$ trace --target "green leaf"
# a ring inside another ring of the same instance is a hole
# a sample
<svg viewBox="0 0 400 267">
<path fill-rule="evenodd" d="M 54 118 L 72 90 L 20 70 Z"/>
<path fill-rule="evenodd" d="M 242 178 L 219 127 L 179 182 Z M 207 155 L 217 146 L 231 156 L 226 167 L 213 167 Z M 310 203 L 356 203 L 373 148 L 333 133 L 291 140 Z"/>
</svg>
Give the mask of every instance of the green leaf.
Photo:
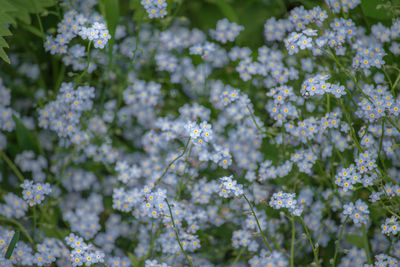
<svg viewBox="0 0 400 267">
<path fill-rule="evenodd" d="M 0 58 L 6 62 L 6 63 L 10 64 L 10 60 L 9 58 L 5 52 L 3 48 L 4 47 L 0 47 Z"/>
<path fill-rule="evenodd" d="M 361 7 L 365 15 L 365 16 L 376 19 L 383 20 L 391 19 L 392 18 L 390 10 L 383 8 L 377 8 L 379 4 L 381 6 L 389 2 L 388 0 L 383 0 L 385 1 L 379 0 L 362 0 L 361 5 Z"/>
<path fill-rule="evenodd" d="M 216 0 L 215 3 L 218 7 L 224 16 L 228 18 L 230 22 L 234 22 L 239 23 L 239 19 L 231 5 L 224 0 Z"/>
<path fill-rule="evenodd" d="M 16 231 L 13 236 L 11 240 L 7 250 L 5 254 L 5 258 L 8 259 L 10 259 L 11 256 L 18 241 L 20 236 L 20 232 L 18 231 Z"/>
<path fill-rule="evenodd" d="M 14 115 L 13 114 L 13 119 L 16 125 L 16 135 L 18 144 L 20 149 L 23 150 L 30 150 L 36 152 L 34 153 L 39 153 L 39 147 L 37 139 L 35 139 L 31 133 L 19 119 Z"/>
<path fill-rule="evenodd" d="M 30 25 L 31 21 L 31 17 L 30 17 L 32 13 L 40 13 L 46 10 L 44 9 L 54 5 L 58 2 L 55 0 L 0 0 L 0 39 L 3 40 L 0 49 L 0 58 L 10 64 L 10 61 L 4 50 L 4 47 L 8 47 L 8 45 L 4 45 L 4 41 L 3 37 L 6 36 L 12 35 L 8 28 L 7 24 L 11 24 L 15 27 L 18 27 L 19 22 L 23 22 L 28 25 L 32 26 Z"/>
<path fill-rule="evenodd" d="M 364 245 L 363 236 L 349 234 L 345 234 L 344 236 L 346 241 L 351 244 L 359 248 L 364 248 Z"/>
<path fill-rule="evenodd" d="M 145 10 L 141 4 L 140 1 L 135 0 L 131 0 L 130 3 L 130 8 L 134 10 L 133 18 L 132 18 L 134 22 L 139 23 L 141 22 L 146 15 L 146 11 Z"/>
</svg>

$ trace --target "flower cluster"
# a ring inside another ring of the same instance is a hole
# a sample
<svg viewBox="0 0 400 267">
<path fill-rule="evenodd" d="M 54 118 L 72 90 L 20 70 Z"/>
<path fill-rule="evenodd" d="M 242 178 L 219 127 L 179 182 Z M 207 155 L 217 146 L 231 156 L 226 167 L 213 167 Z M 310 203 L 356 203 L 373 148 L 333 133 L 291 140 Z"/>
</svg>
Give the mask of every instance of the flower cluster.
<svg viewBox="0 0 400 267">
<path fill-rule="evenodd" d="M 14 115 L 19 115 L 10 107 L 9 106 L 11 102 L 11 91 L 3 85 L 3 82 L 0 76 L 0 126 L 0 130 L 5 131 L 11 131 L 15 129 L 15 123 L 12 117 Z"/>
<path fill-rule="evenodd" d="M 398 219 L 394 216 L 391 217 L 386 219 L 384 224 L 381 226 L 382 232 L 383 234 L 390 235 L 396 235 L 400 230 L 400 225 Z"/>
<path fill-rule="evenodd" d="M 23 184 L 21 184 L 21 186 L 23 190 L 23 197 L 30 206 L 33 206 L 39 204 L 44 201 L 46 195 L 50 194 L 52 191 L 49 183 L 42 184 L 38 183 L 33 183 L 33 181 L 25 180 Z"/>
<path fill-rule="evenodd" d="M 52 54 L 64 54 L 68 53 L 68 44 L 77 36 L 81 37 L 84 40 L 90 40 L 93 44 L 95 48 L 104 48 L 111 37 L 106 26 L 103 22 L 95 21 L 99 19 L 97 19 L 96 15 L 92 17 L 86 17 L 85 14 L 82 14 L 74 10 L 71 10 L 65 14 L 63 20 L 58 24 L 57 33 L 56 37 L 48 36 L 45 45 L 45 49 Z"/>
<path fill-rule="evenodd" d="M 211 127 L 211 125 L 205 121 L 204 121 L 198 125 L 197 123 L 189 121 L 186 125 L 186 129 L 193 143 L 194 144 L 198 146 L 203 146 L 211 141 L 213 137 L 213 133 Z"/>
<path fill-rule="evenodd" d="M 235 23 L 230 23 L 228 19 L 222 19 L 217 22 L 217 25 L 216 30 L 210 30 L 210 34 L 213 39 L 218 41 L 224 44 L 228 42 L 233 42 L 242 30 L 244 30 L 244 27 L 239 25 Z"/>
<path fill-rule="evenodd" d="M 166 8 L 167 6 L 166 0 L 141 0 L 141 3 L 145 9 L 150 19 L 151 18 L 162 18 L 166 16 L 167 14 Z"/>
<path fill-rule="evenodd" d="M 65 237 L 65 240 L 68 246 L 72 248 L 71 254 L 70 255 L 70 259 L 73 266 L 81 266 L 85 264 L 89 266 L 93 264 L 100 263 L 104 263 L 104 258 L 105 256 L 103 252 L 99 250 L 91 244 L 86 244 L 81 237 L 73 234 L 68 235 L 70 236 Z"/>
<path fill-rule="evenodd" d="M 41 11 L 36 22 L 26 27 L 14 27 L 15 41 L 7 51 L 11 64 L 0 63 L 0 266 L 203 266 L 208 267 L 225 265 L 250 266 L 397 266 L 400 259 L 399 222 L 400 184 L 400 105 L 399 86 L 400 22 L 398 8 L 389 1 L 376 7 L 376 1 L 330 0 L 310 8 L 294 3 L 282 8 L 280 1 L 260 1 L 249 6 L 239 0 L 225 1 L 140 0 L 127 4 L 120 1 L 107 2 L 94 0 L 69 1 L 53 7 L 35 8 L 29 12 Z M 35 43 L 22 43 L 36 33 L 45 36 L 44 50 L 34 50 Z M 20 237 L 14 246 L 11 240 L 18 230 Z M 19 11 L 7 12 L 6 21 Z M 253 36 L 263 26 L 263 36 Z M 247 27 L 235 23 L 236 17 Z M 361 247 L 359 240 L 369 241 Z M 6 56 L 0 47 L 0 58 Z M 261 21 L 265 25 L 249 25 Z"/>
<path fill-rule="evenodd" d="M 218 191 L 220 196 L 225 198 L 232 197 L 236 197 L 242 195 L 243 193 L 242 185 L 241 184 L 237 184 L 237 181 L 236 180 L 232 180 L 233 176 L 226 176 L 221 178 L 220 179 L 220 183 Z"/>
<path fill-rule="evenodd" d="M 345 89 L 345 87 L 338 84 L 332 84 L 328 82 L 325 81 L 330 78 L 328 75 L 318 75 L 313 77 L 309 78 L 303 82 L 301 89 L 301 93 L 303 97 L 308 97 L 316 95 L 322 95 L 326 93 L 330 93 L 334 95 L 336 98 L 340 98 L 342 96 L 346 94 Z"/>
<path fill-rule="evenodd" d="M 369 214 L 368 205 L 364 202 L 362 200 L 358 199 L 355 203 L 349 203 L 344 205 L 343 208 L 343 215 L 345 215 L 349 217 L 356 225 L 366 224 L 368 222 L 369 218 Z"/>
<path fill-rule="evenodd" d="M 92 109 L 95 88 L 86 86 L 78 86 L 75 90 L 75 85 L 72 83 L 62 83 L 59 93 L 56 100 L 49 103 L 42 109 L 40 110 L 39 125 L 45 129 L 50 129 L 56 132 L 59 137 L 66 138 L 73 144 L 82 144 L 88 137 L 88 133 L 82 131 L 80 125 L 82 114 L 83 112 Z"/>
<path fill-rule="evenodd" d="M 299 216 L 302 214 L 303 210 L 298 204 L 296 198 L 295 200 L 296 194 L 294 193 L 285 193 L 281 191 L 280 192 L 274 193 L 271 198 L 269 204 L 272 208 L 276 209 L 287 208 L 290 213 L 295 216 Z"/>
</svg>

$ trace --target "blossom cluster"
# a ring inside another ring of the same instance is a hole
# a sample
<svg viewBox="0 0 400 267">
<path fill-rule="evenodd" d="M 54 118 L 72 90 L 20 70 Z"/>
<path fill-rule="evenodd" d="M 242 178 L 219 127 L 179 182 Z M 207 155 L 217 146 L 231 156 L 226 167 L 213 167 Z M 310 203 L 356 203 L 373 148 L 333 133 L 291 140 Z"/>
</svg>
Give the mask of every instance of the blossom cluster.
<svg viewBox="0 0 400 267">
<path fill-rule="evenodd" d="M 280 1 L 260 1 L 249 4 L 244 1 L 186 1 L 144 0 L 127 3 L 123 1 L 68 0 L 37 15 L 37 22 L 14 29 L 17 35 L 10 47 L 10 65 L 0 62 L 0 89 L 0 266 L 144 266 L 148 267 L 191 266 L 398 266 L 400 259 L 400 119 L 400 70 L 398 59 L 400 52 L 400 23 L 398 7 L 389 1 L 372 8 L 374 1 L 346 0 L 325 0 L 325 4 L 286 3 L 285 9 Z M 20 45 L 32 33 L 44 37 L 44 50 L 31 50 L 32 44 Z M 241 14 L 254 5 L 261 9 L 253 14 Z M 256 40 L 255 33 L 263 27 L 263 36 Z M 248 25 L 262 20 L 264 25 Z M 282 14 L 271 17 L 269 11 L 274 12 Z M 199 16 L 211 16 L 204 21 Z"/>
</svg>

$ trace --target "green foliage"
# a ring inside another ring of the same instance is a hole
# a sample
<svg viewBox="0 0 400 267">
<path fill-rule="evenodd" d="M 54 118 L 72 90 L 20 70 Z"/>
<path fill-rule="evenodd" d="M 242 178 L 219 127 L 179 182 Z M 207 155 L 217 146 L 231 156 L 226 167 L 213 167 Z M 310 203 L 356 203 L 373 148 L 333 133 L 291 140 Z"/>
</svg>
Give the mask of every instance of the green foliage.
<svg viewBox="0 0 400 267">
<path fill-rule="evenodd" d="M 364 248 L 363 237 L 363 236 L 351 234 L 345 234 L 344 236 L 346 241 L 352 245 L 357 247 L 360 248 Z"/>
<path fill-rule="evenodd" d="M 113 45 L 115 38 L 115 31 L 119 21 L 119 14 L 120 10 L 119 5 L 119 1 L 117 0 L 100 0 L 99 2 L 101 11 L 107 23 L 108 30 L 111 36 L 110 45 L 110 49 L 112 50 Z"/>
<path fill-rule="evenodd" d="M 7 250 L 5 256 L 6 259 L 10 259 L 10 258 L 19 239 L 20 233 L 19 231 L 16 231 L 13 236 L 11 240 Z"/>
<path fill-rule="evenodd" d="M 36 153 L 40 152 L 39 151 L 39 142 L 17 117 L 13 115 L 13 119 L 16 125 L 16 133 L 17 141 L 18 145 L 21 150 L 21 151 L 28 150 L 34 151 Z"/>
<path fill-rule="evenodd" d="M 56 0 L 0 0 L 0 58 L 6 62 L 11 63 L 7 55 L 4 50 L 4 48 L 8 48 L 9 46 L 3 37 L 12 35 L 8 25 L 12 25 L 16 28 L 20 22 L 28 25 L 31 24 L 31 19 L 30 14 L 34 14 L 43 12 L 47 8 L 56 4 Z"/>
</svg>

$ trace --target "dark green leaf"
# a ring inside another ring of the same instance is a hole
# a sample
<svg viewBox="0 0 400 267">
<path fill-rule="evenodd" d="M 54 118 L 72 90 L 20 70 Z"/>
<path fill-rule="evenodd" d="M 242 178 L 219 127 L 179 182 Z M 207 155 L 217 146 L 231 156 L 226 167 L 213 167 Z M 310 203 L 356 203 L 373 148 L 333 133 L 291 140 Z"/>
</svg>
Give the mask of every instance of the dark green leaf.
<svg viewBox="0 0 400 267">
<path fill-rule="evenodd" d="M 382 6 L 388 2 L 388 0 L 383 0 L 385 1 L 379 0 L 362 0 L 361 5 L 363 11 L 365 15 L 365 16 L 376 19 L 383 20 L 391 19 L 392 18 L 390 10 L 385 8 L 379 8 L 378 10 L 378 5 Z"/>
<path fill-rule="evenodd" d="M 351 244 L 359 248 L 364 248 L 363 237 L 363 236 L 349 234 L 345 234 L 344 236 L 346 241 Z"/>
<path fill-rule="evenodd" d="M 2 47 L 0 47 L 0 58 L 6 62 L 6 63 L 10 64 L 10 60 L 9 58 Z"/>
<path fill-rule="evenodd" d="M 40 152 L 39 151 L 39 147 L 38 142 L 33 136 L 31 133 L 25 126 L 17 117 L 13 115 L 13 119 L 16 125 L 16 135 L 18 144 L 21 150 L 29 150 L 33 151 L 36 153 Z"/>
<path fill-rule="evenodd" d="M 224 0 L 216 0 L 215 4 L 217 5 L 224 16 L 228 18 L 230 22 L 234 22 L 239 23 L 239 19 L 231 5 Z"/>
<path fill-rule="evenodd" d="M 17 230 L 14 234 L 14 235 L 11 240 L 7 250 L 5 256 L 6 259 L 10 259 L 11 256 L 13 252 L 17 242 L 18 242 L 20 236 L 20 232 L 18 231 Z"/>
</svg>

